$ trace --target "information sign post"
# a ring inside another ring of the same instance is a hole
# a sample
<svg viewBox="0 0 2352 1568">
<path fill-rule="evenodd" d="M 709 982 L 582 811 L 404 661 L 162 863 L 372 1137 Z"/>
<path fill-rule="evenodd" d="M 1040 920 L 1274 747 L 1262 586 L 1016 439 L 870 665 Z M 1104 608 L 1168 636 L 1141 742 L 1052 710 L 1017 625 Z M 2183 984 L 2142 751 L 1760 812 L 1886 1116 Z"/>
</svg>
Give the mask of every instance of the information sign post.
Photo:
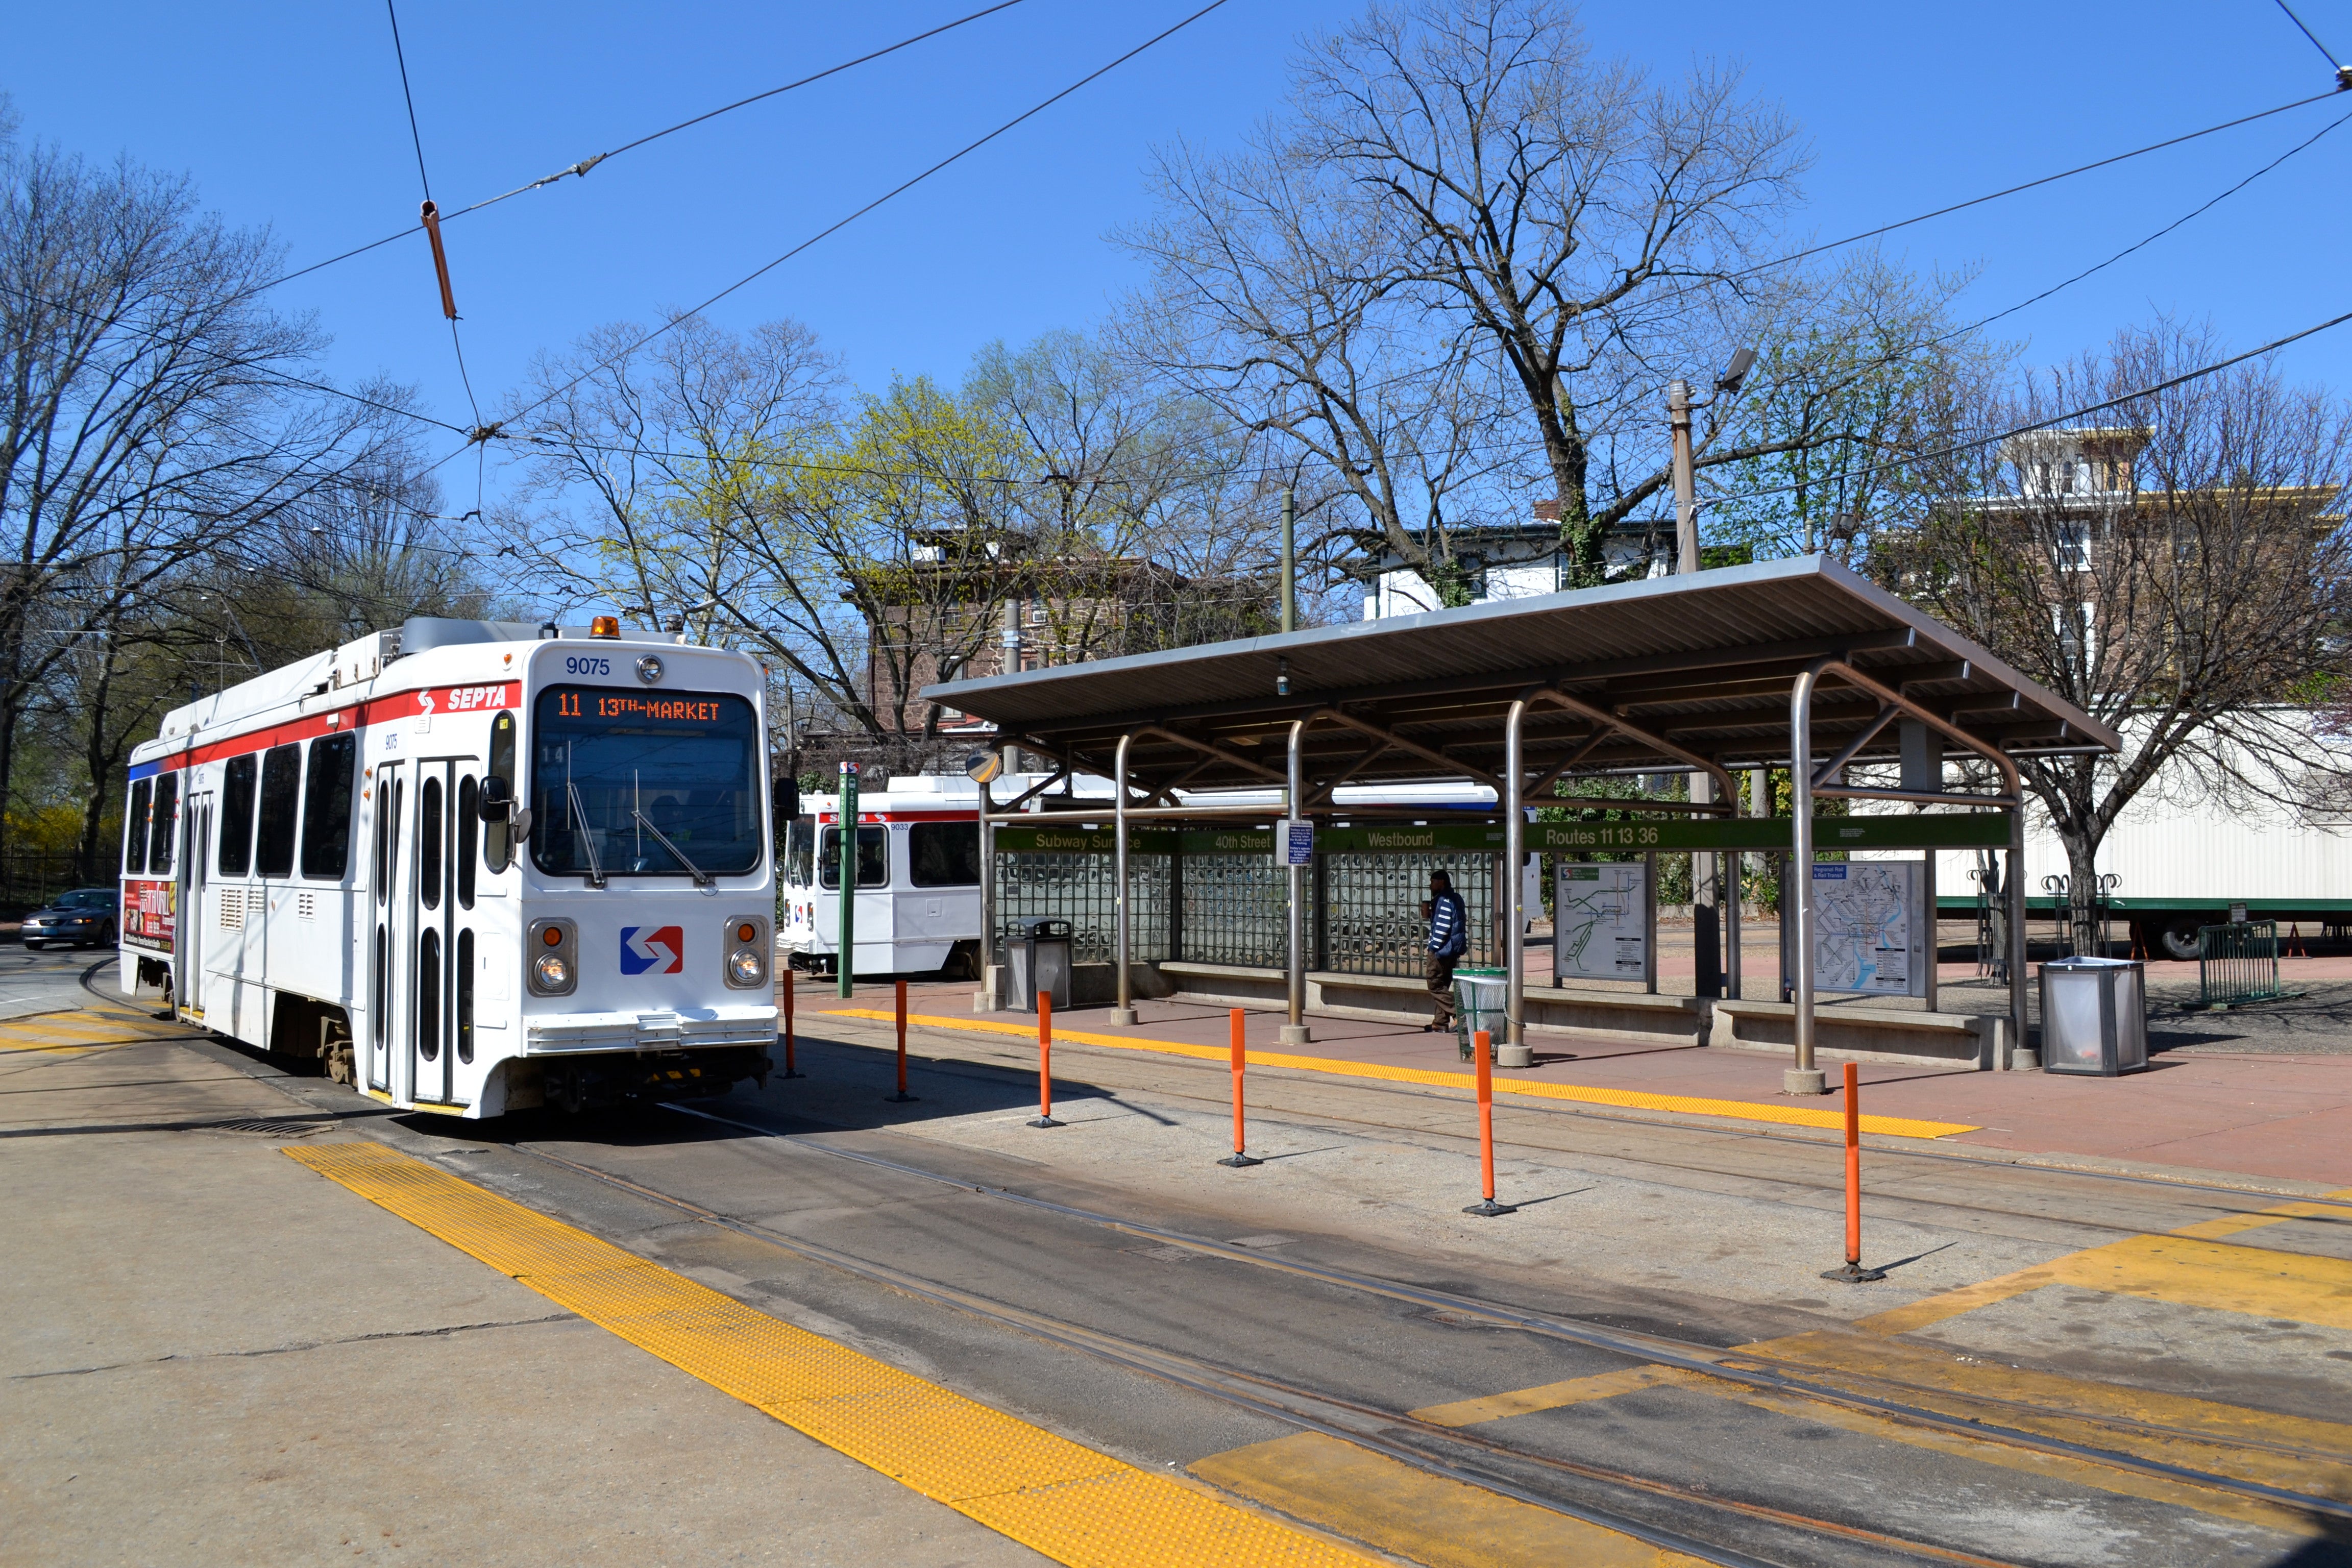
<svg viewBox="0 0 2352 1568">
<path fill-rule="evenodd" d="M 838 869 L 839 907 L 837 960 L 837 995 L 845 1000 L 853 996 L 854 982 L 856 920 L 855 908 L 859 816 L 857 765 L 853 762 L 840 763 L 838 822 L 839 865 Z"/>
</svg>

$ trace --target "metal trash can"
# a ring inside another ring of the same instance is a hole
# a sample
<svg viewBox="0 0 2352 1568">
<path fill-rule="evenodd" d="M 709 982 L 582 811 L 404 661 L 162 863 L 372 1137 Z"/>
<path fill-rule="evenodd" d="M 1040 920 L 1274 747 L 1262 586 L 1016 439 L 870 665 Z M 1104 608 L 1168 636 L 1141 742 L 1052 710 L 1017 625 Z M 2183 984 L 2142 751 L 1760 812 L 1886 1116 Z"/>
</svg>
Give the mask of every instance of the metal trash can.
<svg viewBox="0 0 2352 1568">
<path fill-rule="evenodd" d="M 2146 1069 L 2147 1058 L 2144 965 L 2140 962 L 2092 957 L 2075 957 L 2044 963 L 2040 969 L 2042 1023 L 2042 1068 L 2048 1072 L 2113 1076 Z"/>
<path fill-rule="evenodd" d="M 1028 923 L 1021 938 L 1011 944 L 1012 981 L 1018 1011 L 1038 1012 L 1036 997 L 1042 988 L 1057 1012 L 1069 1008 L 1071 993 L 1073 927 L 1066 920 L 1039 920 Z"/>
<path fill-rule="evenodd" d="M 1454 980 L 1459 1049 L 1462 1060 L 1472 1059 L 1474 1034 L 1482 1029 L 1489 1033 L 1490 1055 L 1501 1044 L 1506 1029 L 1507 1000 L 1507 972 L 1499 968 L 1456 968 Z"/>
</svg>

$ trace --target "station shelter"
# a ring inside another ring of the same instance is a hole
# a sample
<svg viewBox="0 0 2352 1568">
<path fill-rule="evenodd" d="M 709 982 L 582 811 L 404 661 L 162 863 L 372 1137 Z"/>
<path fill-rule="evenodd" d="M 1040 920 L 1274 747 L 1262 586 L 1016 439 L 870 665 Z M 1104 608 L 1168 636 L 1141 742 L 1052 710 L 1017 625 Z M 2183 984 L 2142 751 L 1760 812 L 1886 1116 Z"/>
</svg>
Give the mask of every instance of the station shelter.
<svg viewBox="0 0 2352 1568">
<path fill-rule="evenodd" d="M 981 811 L 983 966 L 1001 963 L 1011 933 L 1039 915 L 1067 919 L 1109 959 L 1120 1021 L 1130 1022 L 1138 967 L 1202 961 L 1265 971 L 1287 1009 L 1286 1038 L 1307 1039 L 1307 974 L 1417 974 L 1426 872 L 1444 865 L 1470 906 L 1473 963 L 1490 962 L 1506 978 L 1501 1066 L 1528 1064 L 1525 938 L 1532 901 L 1553 889 L 1556 962 L 1545 1007 L 1580 997 L 1601 1027 L 1631 994 L 1654 995 L 1659 858 L 1689 855 L 1699 997 L 1741 994 L 1738 871 L 1749 855 L 1781 857 L 1782 973 L 1790 1091 L 1822 1093 L 1816 995 L 1830 991 L 1923 997 L 1935 1008 L 1934 858 L 1886 860 L 1875 851 L 1982 849 L 2005 902 L 2006 1037 L 1986 1054 L 1999 1067 L 2027 1037 L 2020 755 L 2115 752 L 2114 732 L 1946 626 L 1825 556 L 1817 555 L 941 684 L 924 697 L 992 722 L 1001 743 L 1049 761 L 1047 778 Z M 1114 781 L 1109 803 L 1055 788 L 1085 773 Z"/>
</svg>

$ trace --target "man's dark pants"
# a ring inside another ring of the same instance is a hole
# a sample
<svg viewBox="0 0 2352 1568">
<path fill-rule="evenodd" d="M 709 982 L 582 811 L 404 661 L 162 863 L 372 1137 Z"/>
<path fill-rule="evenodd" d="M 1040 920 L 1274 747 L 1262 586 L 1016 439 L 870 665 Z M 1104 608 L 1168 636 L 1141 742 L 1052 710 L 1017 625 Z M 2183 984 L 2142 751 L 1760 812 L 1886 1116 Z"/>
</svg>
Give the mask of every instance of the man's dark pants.
<svg viewBox="0 0 2352 1568">
<path fill-rule="evenodd" d="M 1431 952 L 1426 955 L 1426 986 L 1433 997 L 1435 1009 L 1432 1026 L 1441 1030 L 1451 1030 L 1456 1026 L 1454 994 L 1454 974 L 1460 958 L 1458 954 Z"/>
</svg>

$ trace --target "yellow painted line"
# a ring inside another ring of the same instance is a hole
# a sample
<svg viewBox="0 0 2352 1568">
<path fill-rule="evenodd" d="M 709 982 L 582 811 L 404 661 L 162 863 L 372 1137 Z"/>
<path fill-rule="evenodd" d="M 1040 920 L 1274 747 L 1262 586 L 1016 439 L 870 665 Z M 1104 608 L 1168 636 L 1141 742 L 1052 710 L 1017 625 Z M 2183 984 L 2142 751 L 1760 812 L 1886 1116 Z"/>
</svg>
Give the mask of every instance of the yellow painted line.
<svg viewBox="0 0 2352 1568">
<path fill-rule="evenodd" d="M 1533 1080 L 1496 1079 L 1492 1083 L 1495 1093 L 1840 1131 L 1844 1126 L 1843 1110 L 1822 1110 L 1733 1100 L 1666 1095 Z M 1246 1064 L 1344 1077 L 1475 1090 L 1473 1075 L 1272 1052 L 1246 1051 Z M 1056 1026 L 1055 1039 L 1110 1048 L 1183 1057 L 1223 1063 L 1231 1059 L 1227 1048 L 1066 1029 Z M 1866 1115 L 1859 1119 L 1864 1132 L 1928 1140 L 1974 1131 L 1975 1125 Z M 1034 1026 L 950 1016 L 909 1015 L 910 1026 L 1034 1038 Z M 896 1013 L 868 1009 L 827 1009 L 821 1015 L 893 1022 Z"/>
<path fill-rule="evenodd" d="M 1322 1434 L 1302 1433 L 1207 1457 L 1190 1467 L 1192 1473 L 1214 1485 L 1432 1568 L 1676 1568 L 1702 1560 L 1653 1546 L 1610 1530 L 1427 1472 Z"/>
<path fill-rule="evenodd" d="M 1750 1356 L 1785 1371 L 1791 1363 L 1810 1380 L 1997 1424 L 2300 1490 L 2352 1498 L 2352 1425 L 2275 1413 L 2192 1396 L 2014 1367 L 1935 1349 L 1832 1331 L 1814 1332 L 1738 1347 L 1725 1361 L 1735 1367 Z M 2308 1458 L 2238 1447 L 2248 1442 L 2304 1449 Z M 2116 1421 L 2168 1429 L 2162 1433 L 2136 1432 L 2108 1425 Z M 2038 1406 L 2049 1415 L 2015 1408 Z"/>
<path fill-rule="evenodd" d="M 1819 1384 L 1972 1419 L 2284 1489 L 2344 1497 L 2351 1479 L 2352 1428 L 2200 1400 L 2002 1367 L 1966 1364 L 1945 1353 L 1832 1331 L 1740 1347 L 1727 1363 L 1748 1354 Z M 2288 1507 L 2082 1458 L 1908 1423 L 1794 1392 L 1783 1393 L 1691 1372 L 1653 1365 L 1418 1410 L 1415 1417 L 1447 1426 L 1469 1426 L 1606 1399 L 1649 1388 L 1676 1388 L 1853 1433 L 2096 1489 L 2177 1506 L 2299 1536 L 2310 1534 L 2308 1516 Z M 2237 1437 L 2318 1449 L 2317 1458 L 2301 1458 L 2237 1443 Z M 2147 1422 L 2191 1434 L 2180 1436 L 2121 1429 L 2101 1417 Z M 2052 1406 L 2058 1414 L 2038 1417 L 1999 1400 Z"/>
<path fill-rule="evenodd" d="M 1365 1567 L 1370 1560 L 1321 1538 L 1089 1448 L 757 1310 L 593 1237 L 377 1143 L 357 1142 L 284 1150 L 287 1154 L 632 1343 L 904 1485 L 1065 1564 L 1307 1568 Z"/>
<path fill-rule="evenodd" d="M 28 1054 L 69 1055 L 83 1054 L 104 1047 L 92 1046 L 67 1046 L 8 1045 L 0 1047 L 0 1055 Z"/>
<path fill-rule="evenodd" d="M 2069 1285 L 2106 1291 L 2117 1273 L 2091 1261 L 2076 1268 L 2077 1261 L 2108 1253 L 2105 1246 L 2095 1246 L 2083 1253 L 1958 1288 L 1853 1321 L 1866 1333 L 1916 1333 L 1920 1329 L 2048 1286 Z M 2322 1200 L 2322 1204 L 2277 1204 L 2256 1213 L 2240 1213 L 2183 1226 L 2172 1237 L 2216 1241 L 2272 1225 L 2285 1225 L 2290 1220 L 2322 1220 L 2326 1217 L 2352 1217 L 2345 1209 Z M 2352 1199 L 2352 1186 L 2327 1194 L 2328 1199 Z M 2147 1295 L 2147 1290 L 2128 1290 L 2128 1295 Z M 2165 1269 L 2166 1282 L 2174 1269 Z M 2169 1300 L 2158 1294 L 2154 1300 Z"/>
<path fill-rule="evenodd" d="M 1641 1366 L 1420 1409 L 1408 1413 L 1415 1419 L 1443 1426 L 1465 1426 L 1613 1397 L 1621 1394 L 1684 1380 L 1686 1374 L 1663 1366 Z"/>
<path fill-rule="evenodd" d="M 2352 1224 L 2352 1206 L 2314 1202 L 2284 1204 L 2259 1213 L 2232 1215 L 2177 1228 L 2168 1234 L 2179 1237 L 2220 1240 L 2248 1230 L 2300 1219 L 2322 1219 Z"/>
</svg>

